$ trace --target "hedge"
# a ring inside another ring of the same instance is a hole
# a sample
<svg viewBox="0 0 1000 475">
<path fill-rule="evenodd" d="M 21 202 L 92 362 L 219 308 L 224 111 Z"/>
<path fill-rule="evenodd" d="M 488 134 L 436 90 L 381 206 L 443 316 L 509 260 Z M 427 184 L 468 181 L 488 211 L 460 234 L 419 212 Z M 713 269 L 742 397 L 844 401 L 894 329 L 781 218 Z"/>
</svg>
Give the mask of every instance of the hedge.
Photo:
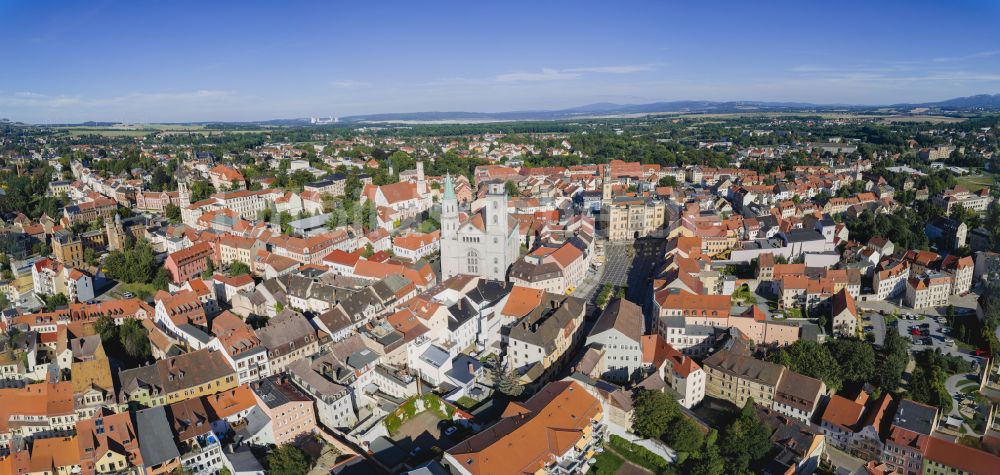
<svg viewBox="0 0 1000 475">
<path fill-rule="evenodd" d="M 631 462 L 654 472 L 658 473 L 666 469 L 670 465 L 667 461 L 644 447 L 633 443 L 617 435 L 611 435 L 609 445 L 617 452 Z"/>
</svg>

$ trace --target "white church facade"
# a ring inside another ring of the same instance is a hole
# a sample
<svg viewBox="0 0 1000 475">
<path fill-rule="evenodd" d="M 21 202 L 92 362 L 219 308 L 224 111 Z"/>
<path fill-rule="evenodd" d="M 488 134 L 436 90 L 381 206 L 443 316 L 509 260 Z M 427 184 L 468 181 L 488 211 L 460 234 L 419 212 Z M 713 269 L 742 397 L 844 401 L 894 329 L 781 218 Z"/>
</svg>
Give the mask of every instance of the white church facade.
<svg viewBox="0 0 1000 475">
<path fill-rule="evenodd" d="M 444 190 L 441 201 L 441 266 L 442 280 L 461 274 L 474 275 L 488 279 L 505 281 L 508 268 L 519 258 L 520 242 L 517 223 L 508 219 L 507 198 L 503 183 L 495 183 L 489 184 L 488 192 L 484 199 L 485 204 L 481 209 L 464 220 L 460 218 L 457 199 L 450 176 L 445 177 Z"/>
</svg>

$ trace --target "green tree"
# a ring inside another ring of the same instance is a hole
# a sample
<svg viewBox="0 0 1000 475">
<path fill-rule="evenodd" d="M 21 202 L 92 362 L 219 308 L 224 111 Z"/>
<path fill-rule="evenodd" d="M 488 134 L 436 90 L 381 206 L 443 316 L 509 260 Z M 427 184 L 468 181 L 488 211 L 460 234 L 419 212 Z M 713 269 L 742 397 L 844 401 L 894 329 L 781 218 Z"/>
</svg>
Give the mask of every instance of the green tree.
<svg viewBox="0 0 1000 475">
<path fill-rule="evenodd" d="M 175 224 L 181 222 L 181 211 L 179 207 L 173 204 L 168 204 L 164 209 L 164 213 L 167 218 L 171 220 Z"/>
<path fill-rule="evenodd" d="M 895 392 L 898 388 L 903 373 L 909 361 L 909 341 L 894 331 L 889 331 L 886 335 L 879 357 L 879 363 L 875 368 L 871 381 L 875 386 L 889 392 Z"/>
<path fill-rule="evenodd" d="M 661 177 L 658 182 L 658 186 L 663 187 L 669 186 L 672 187 L 677 185 L 676 177 L 672 175 Z"/>
<path fill-rule="evenodd" d="M 492 371 L 492 376 L 495 388 L 502 393 L 509 396 L 516 397 L 523 393 L 524 387 L 520 384 L 518 374 L 513 370 L 506 370 L 500 364 L 496 364 Z"/>
<path fill-rule="evenodd" d="M 243 275 L 250 274 L 250 268 L 246 264 L 241 261 L 231 261 L 229 264 L 228 275 L 232 277 Z"/>
<path fill-rule="evenodd" d="M 839 365 L 826 347 L 814 341 L 808 340 L 798 340 L 792 344 L 768 355 L 767 360 L 783 365 L 801 374 L 822 380 L 831 390 L 836 391 L 841 387 L 842 382 Z"/>
<path fill-rule="evenodd" d="M 432 218 L 429 218 L 422 221 L 420 225 L 420 231 L 424 233 L 430 233 L 440 228 L 440 226 L 438 222 Z"/>
<path fill-rule="evenodd" d="M 106 315 L 100 315 L 94 324 L 94 330 L 100 335 L 103 342 L 109 342 L 117 339 L 117 333 L 118 329 L 114 320 L 110 317 Z"/>
<path fill-rule="evenodd" d="M 703 435 L 697 424 L 684 415 L 678 415 L 674 420 L 663 435 L 663 440 L 673 449 L 678 452 L 682 452 L 693 453 L 699 449 L 705 441 Z"/>
<path fill-rule="evenodd" d="M 123 321 L 118 331 L 119 342 L 129 356 L 138 359 L 147 359 L 151 355 L 150 344 L 147 331 L 136 319 L 129 317 Z"/>
<path fill-rule="evenodd" d="M 505 191 L 508 196 L 515 197 L 521 195 L 517 184 L 510 180 L 506 180 L 504 184 L 505 188 Z"/>
<path fill-rule="evenodd" d="M 853 383 L 862 383 L 870 381 L 876 370 L 875 365 L 876 357 L 874 349 L 869 343 L 854 339 L 831 339 L 824 344 L 833 358 L 839 365 L 839 375 L 843 381 Z"/>
<path fill-rule="evenodd" d="M 202 278 L 207 280 L 213 277 L 215 272 L 215 265 L 212 259 L 207 259 L 206 269 L 201 274 Z"/>
<path fill-rule="evenodd" d="M 209 198 L 215 191 L 215 190 L 211 183 L 205 180 L 197 180 L 192 183 L 190 187 L 191 201 L 200 201 Z"/>
<path fill-rule="evenodd" d="M 305 475 L 310 469 L 310 463 L 304 452 L 295 446 L 290 444 L 286 444 L 275 448 L 267 457 L 267 468 L 269 473 L 288 475 Z"/>
<path fill-rule="evenodd" d="M 726 461 L 731 473 L 752 473 L 752 469 L 766 456 L 772 447 L 770 430 L 757 416 L 752 399 L 748 399 L 737 418 L 728 425 L 723 432 L 719 445 L 721 454 Z"/>
<path fill-rule="evenodd" d="M 111 252 L 105 257 L 104 264 L 106 275 L 116 280 L 128 283 L 149 283 L 156 277 L 159 267 L 156 262 L 152 249 L 145 240 L 139 240 L 133 244 L 129 244 L 123 249 Z"/>
<path fill-rule="evenodd" d="M 641 390 L 636 396 L 633 408 L 632 424 L 633 430 L 637 435 L 648 438 L 661 438 L 673 419 L 679 416 L 680 410 L 676 400 L 662 392 L 646 390 Z"/>
<path fill-rule="evenodd" d="M 59 308 L 66 307 L 69 303 L 68 298 L 65 294 L 60 293 L 47 296 L 43 296 L 46 306 L 47 311 L 51 312 Z"/>
<path fill-rule="evenodd" d="M 726 469 L 726 461 L 719 452 L 719 448 L 714 444 L 706 444 L 704 448 L 695 456 L 688 458 L 684 465 L 682 473 L 693 475 L 721 475 L 728 473 Z"/>
</svg>

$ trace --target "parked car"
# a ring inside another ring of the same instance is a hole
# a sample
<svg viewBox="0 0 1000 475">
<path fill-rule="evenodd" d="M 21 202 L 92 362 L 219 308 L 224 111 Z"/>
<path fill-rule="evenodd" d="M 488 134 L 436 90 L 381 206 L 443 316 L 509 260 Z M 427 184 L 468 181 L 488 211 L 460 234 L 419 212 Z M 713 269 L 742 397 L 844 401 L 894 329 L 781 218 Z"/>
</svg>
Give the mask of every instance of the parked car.
<svg viewBox="0 0 1000 475">
<path fill-rule="evenodd" d="M 449 426 L 444 432 L 444 436 L 451 436 L 457 432 L 457 427 L 453 426 Z"/>
<path fill-rule="evenodd" d="M 126 292 L 122 294 L 123 298 L 128 299 L 135 297 L 133 296 L 135 295 L 131 292 Z"/>
<path fill-rule="evenodd" d="M 951 338 L 944 338 L 943 342 L 949 345 L 953 345 L 954 344 L 954 340 Z"/>
</svg>

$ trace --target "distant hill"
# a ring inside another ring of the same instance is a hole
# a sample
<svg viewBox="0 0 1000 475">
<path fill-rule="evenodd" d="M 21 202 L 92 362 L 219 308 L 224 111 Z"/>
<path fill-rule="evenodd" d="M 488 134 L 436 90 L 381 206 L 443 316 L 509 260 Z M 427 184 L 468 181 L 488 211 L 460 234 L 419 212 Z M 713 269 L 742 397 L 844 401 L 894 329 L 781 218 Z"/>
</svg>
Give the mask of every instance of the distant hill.
<svg viewBox="0 0 1000 475">
<path fill-rule="evenodd" d="M 442 121 L 472 121 L 553 120 L 622 115 L 661 113 L 729 113 L 755 111 L 764 112 L 788 112 L 846 110 L 866 110 L 878 107 L 890 107 L 904 109 L 919 107 L 953 110 L 1000 110 L 1000 94 L 990 95 L 985 94 L 919 104 L 898 104 L 886 106 L 875 105 L 819 104 L 794 102 L 742 101 L 701 101 L 693 100 L 658 102 L 639 104 L 622 104 L 603 102 L 556 110 L 520 111 L 489 113 L 458 111 L 448 112 L 444 111 L 358 115 L 340 118 L 342 122 L 382 122 L 405 121 L 423 122 Z"/>
<path fill-rule="evenodd" d="M 995 110 L 1000 109 L 1000 94 L 982 94 L 972 96 L 955 98 L 942 101 L 922 104 L 919 106 L 947 109 L 976 109 Z"/>
<path fill-rule="evenodd" d="M 588 118 L 666 113 L 727 113 L 750 112 L 816 112 L 843 111 L 869 111 L 886 108 L 897 109 L 902 112 L 915 108 L 926 108 L 943 111 L 1000 111 L 1000 94 L 983 94 L 956 98 L 936 102 L 891 104 L 887 105 L 827 104 L 793 102 L 743 101 L 706 101 L 694 100 L 668 101 L 637 104 L 622 104 L 603 102 L 556 110 L 531 110 L 487 113 L 463 111 L 434 111 L 403 113 L 388 113 L 357 115 L 340 118 L 339 126 L 348 126 L 352 124 L 378 122 L 470 122 L 567 120 Z M 309 126 L 312 122 L 307 118 L 236 122 L 191 122 L 185 124 L 221 124 L 245 126 Z M 58 124 L 68 126 L 111 126 L 113 122 L 86 122 L 81 124 Z"/>
<path fill-rule="evenodd" d="M 559 120 L 592 117 L 654 113 L 707 112 L 719 113 L 752 110 L 791 110 L 825 108 L 833 107 L 805 104 L 750 102 L 673 101 L 642 104 L 629 104 L 599 103 L 558 110 L 526 111 L 519 111 L 488 113 L 461 111 L 444 111 L 401 113 L 372 114 L 342 117 L 341 122 L 382 122 L 405 121 L 423 122 L 440 121 L 474 121 Z"/>
</svg>

